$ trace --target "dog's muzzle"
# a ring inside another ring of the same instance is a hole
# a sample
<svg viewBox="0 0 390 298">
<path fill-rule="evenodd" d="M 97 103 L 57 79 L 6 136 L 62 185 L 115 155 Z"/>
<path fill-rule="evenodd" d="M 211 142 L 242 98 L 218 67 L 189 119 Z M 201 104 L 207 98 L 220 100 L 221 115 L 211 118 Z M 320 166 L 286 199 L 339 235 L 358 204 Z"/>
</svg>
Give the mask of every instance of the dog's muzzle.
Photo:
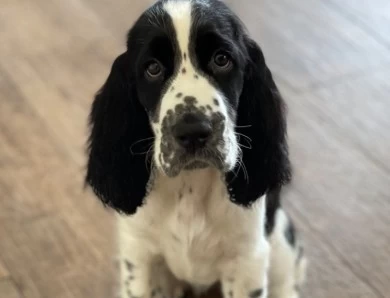
<svg viewBox="0 0 390 298">
<path fill-rule="evenodd" d="M 204 168 L 209 166 L 213 166 L 219 169 L 223 169 L 225 157 L 222 148 L 224 148 L 225 143 L 223 138 L 223 134 L 225 126 L 225 117 L 219 112 L 208 113 L 198 108 L 192 107 L 182 111 L 180 107 L 169 113 L 168 113 L 163 122 L 160 163 L 165 173 L 169 176 L 175 176 L 183 169 L 191 170 L 197 168 Z"/>
</svg>

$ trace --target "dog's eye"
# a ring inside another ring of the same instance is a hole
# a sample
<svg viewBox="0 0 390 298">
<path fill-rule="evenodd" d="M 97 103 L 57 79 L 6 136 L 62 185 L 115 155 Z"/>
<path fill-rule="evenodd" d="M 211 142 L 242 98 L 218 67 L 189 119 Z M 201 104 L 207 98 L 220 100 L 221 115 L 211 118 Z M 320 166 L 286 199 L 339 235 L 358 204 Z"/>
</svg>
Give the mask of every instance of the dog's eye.
<svg viewBox="0 0 390 298">
<path fill-rule="evenodd" d="M 214 55 L 213 60 L 214 65 L 221 70 L 229 70 L 232 65 L 232 61 L 230 55 L 225 52 L 221 51 L 217 51 Z"/>
<path fill-rule="evenodd" d="M 159 78 L 162 74 L 163 72 L 163 68 L 159 62 L 155 61 L 150 61 L 146 66 L 146 71 L 145 69 L 146 74 L 149 78 L 154 79 Z"/>
</svg>

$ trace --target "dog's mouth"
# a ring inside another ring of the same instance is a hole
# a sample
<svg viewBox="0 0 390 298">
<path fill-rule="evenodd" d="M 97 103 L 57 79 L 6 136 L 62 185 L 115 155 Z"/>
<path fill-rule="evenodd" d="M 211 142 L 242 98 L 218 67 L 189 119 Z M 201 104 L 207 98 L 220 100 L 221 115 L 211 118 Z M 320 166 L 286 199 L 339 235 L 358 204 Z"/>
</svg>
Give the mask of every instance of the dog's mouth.
<svg viewBox="0 0 390 298">
<path fill-rule="evenodd" d="M 167 176 L 174 177 L 178 175 L 183 170 L 188 170 L 203 169 L 209 167 L 213 167 L 219 170 L 223 171 L 226 167 L 223 161 L 225 159 L 222 153 L 215 150 L 205 150 L 195 153 L 197 154 L 191 154 L 179 152 L 175 153 L 169 163 L 162 163 L 163 167 L 162 166 L 163 170 Z"/>
<path fill-rule="evenodd" d="M 186 170 L 202 169 L 213 165 L 211 163 L 204 160 L 194 160 L 185 164 L 183 168 Z"/>
</svg>

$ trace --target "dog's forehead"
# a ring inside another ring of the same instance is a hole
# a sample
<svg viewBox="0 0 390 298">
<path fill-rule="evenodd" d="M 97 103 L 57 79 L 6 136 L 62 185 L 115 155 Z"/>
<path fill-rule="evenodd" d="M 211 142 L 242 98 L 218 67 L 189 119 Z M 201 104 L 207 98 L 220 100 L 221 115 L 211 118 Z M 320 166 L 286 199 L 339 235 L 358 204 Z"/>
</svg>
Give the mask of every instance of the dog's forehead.
<svg viewBox="0 0 390 298">
<path fill-rule="evenodd" d="M 156 29 L 160 29 L 166 32 L 168 36 L 173 37 L 169 31 L 174 28 L 176 38 L 180 41 L 188 41 L 192 32 L 200 27 L 211 28 L 222 31 L 229 30 L 231 23 L 228 21 L 234 14 L 224 3 L 216 0 L 163 0 L 158 2 L 147 10 L 141 18 L 140 20 L 146 20 L 150 25 Z M 146 24 L 142 22 L 140 24 L 143 28 Z"/>
<path fill-rule="evenodd" d="M 179 48 L 182 52 L 187 50 L 189 42 L 191 29 L 192 18 L 191 13 L 192 15 L 192 9 L 193 5 L 192 1 L 176 1 L 168 1 L 163 5 L 163 9 L 167 12 L 171 19 L 176 33 L 176 37 Z"/>
</svg>

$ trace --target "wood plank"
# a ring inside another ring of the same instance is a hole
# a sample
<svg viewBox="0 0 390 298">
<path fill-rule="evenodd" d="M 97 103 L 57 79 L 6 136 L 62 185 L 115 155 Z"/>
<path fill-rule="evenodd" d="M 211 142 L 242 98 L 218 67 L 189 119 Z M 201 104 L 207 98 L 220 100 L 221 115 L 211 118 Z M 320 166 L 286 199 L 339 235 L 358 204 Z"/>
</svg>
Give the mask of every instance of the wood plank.
<svg viewBox="0 0 390 298">
<path fill-rule="evenodd" d="M 22 296 L 13 282 L 9 279 L 3 279 L 1 280 L 0 281 L 0 291 L 1 297 L 8 298 L 22 298 Z"/>
<path fill-rule="evenodd" d="M 5 279 L 3 278 L 9 277 L 9 273 L 6 268 L 1 259 L 0 262 L 0 280 Z"/>
<path fill-rule="evenodd" d="M 104 234 L 102 230 L 98 231 L 94 222 L 89 222 L 89 225 L 80 226 L 75 231 L 70 225 L 66 214 L 43 216 L 24 224 L 10 224 L 0 227 L 0 236 L 3 240 L 6 235 L 8 241 L 0 243 L 1 255 L 10 267 L 12 276 L 24 285 L 23 292 L 26 297 L 95 297 L 100 293 L 107 293 L 112 290 L 113 263 L 112 259 L 113 253 L 107 248 L 113 243 L 112 238 L 108 234 Z M 93 247 L 89 235 L 91 230 L 94 235 L 100 233 L 100 243 L 106 243 L 98 247 Z M 107 219 L 104 224 L 108 226 L 109 221 Z"/>
<path fill-rule="evenodd" d="M 337 11 L 344 16 L 361 27 L 381 43 L 385 45 L 390 49 L 390 38 L 389 34 L 390 28 L 390 4 L 388 0 L 360 1 L 358 6 L 355 0 L 336 1 L 338 0 L 325 0 L 324 3 L 328 5 L 333 9 Z"/>
<path fill-rule="evenodd" d="M 371 161 L 351 143 L 345 140 L 347 136 L 339 135 L 340 131 L 328 125 L 325 115 L 317 115 L 311 106 L 299 103 L 301 96 L 290 99 L 290 134 L 292 158 L 295 166 L 295 180 L 294 189 L 302 195 L 301 199 L 289 200 L 294 209 L 299 211 L 299 217 L 304 219 L 311 228 L 313 233 L 321 235 L 322 242 L 317 244 L 327 246 L 333 253 L 338 255 L 344 266 L 350 267 L 354 274 L 367 283 L 379 297 L 385 297 L 390 290 L 390 286 L 387 282 L 390 277 L 390 261 L 388 257 L 390 253 L 390 236 L 387 228 L 390 224 L 390 219 L 388 215 L 390 211 L 389 198 L 390 175 Z M 336 275 L 334 283 L 340 278 Z M 307 96 L 315 99 L 314 95 Z M 346 113 L 344 117 L 349 118 Z M 360 87 L 365 88 L 366 84 Z"/>
<path fill-rule="evenodd" d="M 105 36 L 109 36 L 109 32 L 100 23 L 99 19 L 90 10 L 85 8 L 82 1 L 74 0 L 65 2 L 60 0 L 50 1 L 41 0 L 32 2 L 27 0 L 3 0 L 1 4 L 0 15 L 0 37 L 2 41 L 0 49 L 3 54 L 11 57 L 28 56 L 46 52 L 59 48 L 67 48 L 71 49 L 75 44 L 82 42 L 87 42 L 96 38 L 101 38 Z"/>
<path fill-rule="evenodd" d="M 352 23 L 337 12 L 321 1 L 301 0 L 298 5 L 295 1 L 284 0 L 276 1 L 272 0 L 256 1 L 246 1 L 245 5 L 233 0 L 225 1 L 239 14 L 248 27 L 253 36 L 260 44 L 265 54 L 266 59 L 277 76 L 288 82 L 291 88 L 298 90 L 310 88 L 314 86 L 330 84 L 345 77 L 377 67 L 390 58 L 388 49 L 356 24 Z"/>
<path fill-rule="evenodd" d="M 377 166 L 390 175 L 390 140 L 389 136 L 390 126 L 390 103 L 389 99 L 390 89 L 390 84 L 388 79 L 390 75 L 387 64 L 379 71 L 367 73 L 358 77 L 347 80 L 330 88 L 321 88 L 313 92 L 302 94 L 295 96 L 291 99 L 296 108 L 301 110 L 301 114 L 309 113 L 321 122 L 321 126 L 339 137 L 339 140 L 357 149 L 364 154 L 364 156 Z"/>
<path fill-rule="evenodd" d="M 94 297 L 112 290 L 110 275 L 113 276 L 111 259 L 115 255 L 111 247 L 113 242 L 110 215 L 89 192 L 84 192 L 82 187 L 84 171 L 60 149 L 47 132 L 45 122 L 40 120 L 16 89 L 16 85 L 3 73 L 0 82 L 0 88 L 9 100 L 0 102 L 0 124 L 3 143 L 1 147 L 0 188 L 0 205 L 0 238 L 8 240 L 0 243 L 0 255 L 10 267 L 10 272 L 24 287 L 25 297 Z M 88 290 L 91 295 L 84 295 Z M 100 286 L 93 285 L 98 282 Z"/>
<path fill-rule="evenodd" d="M 328 298 L 332 297 L 353 298 L 380 298 L 377 294 L 365 281 L 360 279 L 349 267 L 345 265 L 344 261 L 328 244 L 331 239 L 325 238 L 311 227 L 313 221 L 320 219 L 319 217 L 310 216 L 310 222 L 303 218 L 300 210 L 295 209 L 287 203 L 289 212 L 293 219 L 299 234 L 297 235 L 304 244 L 305 252 L 309 262 L 307 276 L 307 280 L 302 290 L 302 297 Z M 296 190 L 291 190 L 286 195 L 286 200 L 292 203 L 308 199 Z M 334 235 L 334 237 L 340 237 L 340 235 Z"/>
<path fill-rule="evenodd" d="M 107 76 L 113 60 L 124 49 L 118 49 L 107 42 L 107 46 L 100 46 L 96 43 L 81 43 L 70 52 L 66 49 L 60 48 L 54 52 L 34 55 L 29 57 L 22 56 L 18 59 L 2 60 L 0 64 L 9 75 L 11 80 L 18 83 L 19 92 L 46 126 L 50 135 L 58 144 L 60 149 L 64 151 L 82 168 L 85 163 L 85 146 L 87 138 L 87 122 L 89 111 L 95 92 L 101 87 Z"/>
<path fill-rule="evenodd" d="M 10 220 L 23 221 L 36 216 L 56 210 L 59 206 L 58 202 L 46 198 L 60 198 L 64 195 L 59 191 L 59 185 L 67 187 L 70 177 L 75 177 L 74 173 L 77 169 L 64 166 L 69 158 L 65 152 L 54 144 L 48 134 L 47 128 L 27 104 L 22 95 L 18 92 L 16 84 L 4 74 L 4 70 L 0 69 L 3 74 L 0 78 L 0 89 L 6 100 L 0 100 L 0 124 L 2 144 L 0 158 L 0 202 L 2 206 L 0 210 L 0 225 Z M 68 201 L 62 200 L 64 206 Z"/>
<path fill-rule="evenodd" d="M 108 28 L 114 37 L 119 40 L 124 42 L 126 35 L 128 31 L 132 25 L 138 18 L 142 12 L 155 2 L 155 0 L 132 0 L 131 2 L 126 0 L 117 0 L 113 6 L 111 0 L 97 0 L 93 1 L 83 0 L 86 6 L 87 6 L 98 16 L 102 23 L 104 23 L 106 28 Z"/>
</svg>

